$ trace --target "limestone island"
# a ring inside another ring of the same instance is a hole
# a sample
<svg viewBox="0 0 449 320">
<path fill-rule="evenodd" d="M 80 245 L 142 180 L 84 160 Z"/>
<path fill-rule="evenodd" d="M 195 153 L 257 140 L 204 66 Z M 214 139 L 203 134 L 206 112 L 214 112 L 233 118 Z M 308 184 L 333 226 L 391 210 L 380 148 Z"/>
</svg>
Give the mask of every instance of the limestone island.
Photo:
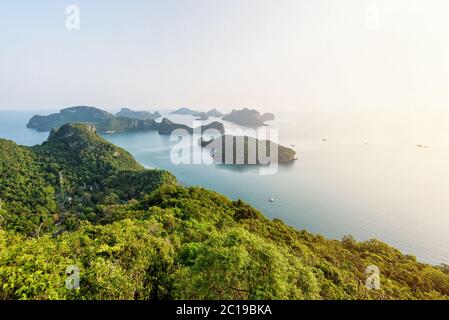
<svg viewBox="0 0 449 320">
<path fill-rule="evenodd" d="M 175 111 L 171 112 L 171 114 L 186 115 L 191 115 L 198 118 L 196 119 L 198 120 L 208 120 L 210 116 L 211 117 L 221 118 L 225 115 L 219 111 L 215 108 L 212 109 L 206 112 L 198 111 L 184 107 L 179 109 Z"/>
<path fill-rule="evenodd" d="M 183 107 L 171 112 L 171 114 L 186 115 L 198 116 L 200 113 L 201 112 L 197 111 L 184 107 Z"/>
<path fill-rule="evenodd" d="M 28 123 L 26 127 L 42 131 L 49 131 L 69 123 L 86 123 L 94 126 L 99 133 L 109 133 L 107 134 L 137 131 L 148 131 L 155 130 L 162 134 L 170 134 L 173 130 L 180 129 L 184 129 L 191 134 L 195 129 L 183 124 L 178 124 L 166 118 L 159 122 L 154 119 L 146 119 L 142 120 L 121 116 L 116 116 L 103 110 L 93 107 L 79 106 L 64 109 L 57 113 L 46 116 L 34 115 Z M 224 135 L 224 127 L 222 123 L 216 121 L 201 127 L 201 132 L 211 129 L 217 130 Z"/>
<path fill-rule="evenodd" d="M 278 148 L 277 163 L 287 163 L 295 160 L 296 151 L 275 143 L 269 140 L 259 140 L 255 138 L 246 136 L 241 136 L 223 135 L 219 137 L 208 141 L 200 140 L 201 146 L 211 150 L 211 155 L 216 163 L 231 164 L 260 164 L 264 162 L 259 157 L 259 144 L 262 145 L 265 141 L 266 151 L 260 150 L 262 156 L 271 157 L 271 151 L 274 148 Z M 226 149 L 234 155 L 232 161 L 226 158 Z M 250 148 L 254 148 L 252 150 L 253 155 L 250 159 L 249 154 Z M 239 152 L 236 151 L 239 146 Z M 233 148 L 231 152 L 231 147 Z"/>
<path fill-rule="evenodd" d="M 222 119 L 228 121 L 244 126 L 249 127 L 257 127 L 266 125 L 265 122 L 274 120 L 275 118 L 274 114 L 270 113 L 260 114 L 260 112 L 254 109 L 251 110 L 247 108 L 240 110 L 234 110 L 229 114 L 225 115 Z"/>
<path fill-rule="evenodd" d="M 128 108 L 122 108 L 119 112 L 114 115 L 117 117 L 127 117 L 133 119 L 143 120 L 152 119 L 156 119 L 162 117 L 162 115 L 157 111 L 153 113 L 146 111 L 134 111 Z"/>
</svg>

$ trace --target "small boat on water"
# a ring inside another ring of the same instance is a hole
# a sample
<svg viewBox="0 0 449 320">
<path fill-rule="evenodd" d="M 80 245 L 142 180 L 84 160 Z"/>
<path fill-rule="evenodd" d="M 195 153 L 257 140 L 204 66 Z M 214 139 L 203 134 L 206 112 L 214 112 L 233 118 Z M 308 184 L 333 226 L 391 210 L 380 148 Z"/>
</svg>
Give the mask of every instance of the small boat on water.
<svg viewBox="0 0 449 320">
<path fill-rule="evenodd" d="M 271 203 L 274 203 L 275 201 L 275 199 L 274 198 L 270 198 L 268 201 Z"/>
</svg>

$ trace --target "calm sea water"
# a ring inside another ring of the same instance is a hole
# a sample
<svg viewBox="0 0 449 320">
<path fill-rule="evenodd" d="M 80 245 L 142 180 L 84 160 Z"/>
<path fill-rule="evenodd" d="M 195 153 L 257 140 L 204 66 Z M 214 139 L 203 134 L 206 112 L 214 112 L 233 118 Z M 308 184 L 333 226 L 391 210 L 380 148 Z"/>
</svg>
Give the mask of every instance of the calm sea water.
<svg viewBox="0 0 449 320">
<path fill-rule="evenodd" d="M 185 185 L 198 185 L 218 191 L 233 199 L 241 198 L 260 210 L 268 217 L 281 219 L 292 226 L 337 239 L 349 233 L 359 240 L 378 238 L 426 262 L 435 263 L 449 263 L 449 171 L 447 167 L 449 160 L 448 118 L 437 115 L 430 115 L 425 119 L 415 114 L 349 113 L 345 114 L 306 112 L 292 114 L 287 111 L 278 114 L 278 119 L 269 127 L 278 129 L 281 144 L 288 146 L 294 145 L 300 159 L 289 165 L 280 166 L 275 175 L 260 175 L 256 168 L 236 166 L 208 165 L 174 165 L 170 160 L 170 152 L 175 142 L 170 142 L 170 138 L 153 132 L 104 135 L 106 139 L 132 153 L 135 158 L 145 166 L 169 170 Z M 49 133 L 40 133 L 25 127 L 29 118 L 36 112 L 14 112 L 0 111 L 0 137 L 15 140 L 18 144 L 31 145 L 40 143 L 46 139 Z M 175 121 L 192 125 L 192 118 L 188 116 L 170 116 Z M 417 144 L 430 145 L 427 149 L 417 148 Z M 237 126 L 225 122 L 228 130 Z M 269 197 L 276 199 L 274 203 L 268 202 Z"/>
</svg>

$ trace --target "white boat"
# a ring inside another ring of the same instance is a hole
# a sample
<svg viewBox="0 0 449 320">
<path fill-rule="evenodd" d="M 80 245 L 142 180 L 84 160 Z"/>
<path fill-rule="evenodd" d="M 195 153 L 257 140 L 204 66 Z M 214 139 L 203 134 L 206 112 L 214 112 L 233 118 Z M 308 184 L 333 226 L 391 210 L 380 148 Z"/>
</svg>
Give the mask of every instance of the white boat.
<svg viewBox="0 0 449 320">
<path fill-rule="evenodd" d="M 268 201 L 271 203 L 274 203 L 275 201 L 275 199 L 274 198 L 270 198 Z"/>
</svg>

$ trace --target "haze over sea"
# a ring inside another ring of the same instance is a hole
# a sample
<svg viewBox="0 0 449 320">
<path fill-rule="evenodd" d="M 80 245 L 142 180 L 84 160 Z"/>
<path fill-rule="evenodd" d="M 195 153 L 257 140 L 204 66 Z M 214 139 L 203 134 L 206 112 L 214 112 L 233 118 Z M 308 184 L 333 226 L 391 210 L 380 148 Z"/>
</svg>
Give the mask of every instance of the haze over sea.
<svg viewBox="0 0 449 320">
<path fill-rule="evenodd" d="M 449 115 L 448 111 L 436 110 L 427 112 L 374 110 L 361 112 L 339 109 L 323 111 L 308 109 L 291 111 L 274 109 L 277 119 L 270 123 L 270 127 L 278 129 L 280 144 L 296 149 L 299 160 L 293 163 L 281 166 L 275 175 L 261 176 L 256 167 L 212 165 L 174 165 L 170 160 L 170 151 L 175 142 L 170 142 L 170 137 L 161 135 L 156 132 L 143 132 L 103 135 L 106 139 L 130 152 L 140 162 L 147 167 L 170 170 L 183 185 L 199 185 L 224 194 L 233 199 L 243 199 L 271 218 L 280 218 L 290 225 L 332 238 L 338 239 L 350 233 L 358 240 L 376 238 L 391 244 L 402 251 L 416 256 L 421 260 L 432 263 L 449 263 L 449 171 L 447 167 L 449 160 L 449 137 L 447 130 Z M 1 111 L 0 113 L 0 138 L 10 139 L 24 145 L 34 145 L 44 141 L 49 134 L 25 128 L 32 114 L 48 114 L 55 111 Z M 167 115 L 174 121 L 192 125 L 193 118 L 189 116 Z M 224 122 L 227 130 L 237 126 Z M 417 144 L 428 145 L 430 148 L 418 148 Z M 270 197 L 276 199 L 274 203 L 267 202 Z"/>
</svg>

